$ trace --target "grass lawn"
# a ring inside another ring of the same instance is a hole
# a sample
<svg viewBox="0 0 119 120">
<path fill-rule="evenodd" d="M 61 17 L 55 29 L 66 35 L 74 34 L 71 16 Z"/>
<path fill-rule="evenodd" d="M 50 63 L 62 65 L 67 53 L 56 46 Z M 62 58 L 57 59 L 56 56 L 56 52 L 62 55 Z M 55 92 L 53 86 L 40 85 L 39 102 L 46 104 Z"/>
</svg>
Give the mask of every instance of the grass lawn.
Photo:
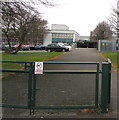
<svg viewBox="0 0 119 120">
<path fill-rule="evenodd" d="M 110 59 L 115 68 L 119 71 L 119 62 L 118 64 L 119 60 L 118 62 L 119 58 L 119 53 L 117 52 L 114 52 L 110 53 L 103 53 L 103 54 L 105 57 Z"/>
<path fill-rule="evenodd" d="M 4 54 L 6 53 L 1 54 L 2 56 L 2 60 L 18 61 L 33 61 L 33 62 L 37 61 L 41 62 L 39 61 L 46 61 L 51 58 L 53 58 L 60 55 L 65 54 L 62 52 L 44 52 L 34 53 L 30 52 L 32 53 L 24 53 L 10 54 Z M 22 69 L 24 65 L 23 64 L 9 63 L 3 63 L 2 65 L 3 69 Z"/>
</svg>

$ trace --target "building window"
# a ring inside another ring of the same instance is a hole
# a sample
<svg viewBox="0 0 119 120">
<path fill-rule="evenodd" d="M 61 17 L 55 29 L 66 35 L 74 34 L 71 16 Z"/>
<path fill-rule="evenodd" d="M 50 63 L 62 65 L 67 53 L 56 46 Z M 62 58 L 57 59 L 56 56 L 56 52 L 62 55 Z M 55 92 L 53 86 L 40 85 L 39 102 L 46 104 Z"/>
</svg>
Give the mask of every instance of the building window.
<svg viewBox="0 0 119 120">
<path fill-rule="evenodd" d="M 52 36 L 52 38 L 66 38 L 73 39 L 73 34 L 71 33 L 53 33 Z"/>
</svg>

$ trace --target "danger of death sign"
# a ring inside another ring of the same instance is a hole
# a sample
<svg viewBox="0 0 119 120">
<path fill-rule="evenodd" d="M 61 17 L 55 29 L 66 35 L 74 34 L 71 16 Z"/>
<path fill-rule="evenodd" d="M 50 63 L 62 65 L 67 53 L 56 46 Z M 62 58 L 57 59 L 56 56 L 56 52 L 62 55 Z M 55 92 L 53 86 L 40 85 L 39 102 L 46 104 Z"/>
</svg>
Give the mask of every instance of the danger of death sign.
<svg viewBox="0 0 119 120">
<path fill-rule="evenodd" d="M 35 74 L 43 74 L 43 62 L 35 62 L 35 72 L 34 70 Z"/>
</svg>

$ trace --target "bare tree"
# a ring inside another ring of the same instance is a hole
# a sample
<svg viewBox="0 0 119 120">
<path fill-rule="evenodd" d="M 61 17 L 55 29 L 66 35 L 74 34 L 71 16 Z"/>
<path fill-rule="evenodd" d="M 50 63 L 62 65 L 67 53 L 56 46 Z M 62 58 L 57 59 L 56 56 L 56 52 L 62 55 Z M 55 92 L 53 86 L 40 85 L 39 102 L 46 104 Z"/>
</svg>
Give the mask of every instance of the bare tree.
<svg viewBox="0 0 119 120">
<path fill-rule="evenodd" d="M 28 33 L 27 38 L 28 42 L 30 42 L 34 44 L 41 43 L 43 44 L 44 35 L 47 28 L 46 24 L 47 26 L 47 21 L 45 20 L 39 20 L 41 21 L 38 20 L 34 23 L 32 23 L 32 30 Z"/>
<path fill-rule="evenodd" d="M 2 2 L 20 2 L 28 6 L 33 6 L 33 5 L 55 6 L 55 4 L 54 4 L 54 0 L 10 0 L 8 1 L 8 0 L 1 0 Z M 55 1 L 56 1 L 56 0 Z"/>
<path fill-rule="evenodd" d="M 2 21 L 3 19 L 2 30 L 3 33 L 6 37 L 8 42 L 9 48 L 9 53 L 11 53 L 15 54 L 19 51 L 22 44 L 26 41 L 27 35 L 28 35 L 35 32 L 35 31 L 39 31 L 39 34 L 41 34 L 41 27 L 43 32 L 44 30 L 45 31 L 47 23 L 47 21 L 42 19 L 38 12 L 33 7 L 29 6 L 26 5 L 21 2 L 2 2 Z M 17 51 L 13 51 L 11 45 L 10 39 L 11 37 L 13 38 L 17 38 L 19 45 L 17 49 L 15 50 Z M 42 31 L 42 35 L 43 33 Z"/>
<path fill-rule="evenodd" d="M 112 32 L 111 27 L 107 22 L 103 21 L 104 22 L 100 22 L 96 27 L 91 33 L 91 34 L 90 38 L 94 40 L 94 41 L 97 40 L 111 39 L 112 37 Z"/>
<path fill-rule="evenodd" d="M 53 0 L 29 0 L 34 4 L 40 2 L 40 4 L 42 4 L 46 6 L 54 6 L 54 4 Z"/>
<path fill-rule="evenodd" d="M 117 3 L 117 8 L 113 8 L 111 17 L 108 19 L 110 23 L 113 33 L 119 38 L 119 0 Z"/>
</svg>

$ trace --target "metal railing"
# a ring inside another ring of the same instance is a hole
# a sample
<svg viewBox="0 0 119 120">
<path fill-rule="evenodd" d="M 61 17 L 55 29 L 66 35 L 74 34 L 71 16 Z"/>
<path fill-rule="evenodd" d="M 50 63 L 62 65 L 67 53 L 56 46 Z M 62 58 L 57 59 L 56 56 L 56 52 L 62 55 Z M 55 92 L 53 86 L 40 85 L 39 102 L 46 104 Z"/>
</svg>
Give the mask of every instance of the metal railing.
<svg viewBox="0 0 119 120">
<path fill-rule="evenodd" d="M 98 66 L 96 68 L 98 69 L 94 70 L 59 70 L 43 70 L 43 74 L 94 74 L 96 75 L 95 90 L 95 105 L 93 106 L 86 106 L 80 105 L 82 106 L 77 105 L 73 106 L 74 105 L 68 106 L 36 106 L 36 92 L 38 89 L 36 87 L 36 75 L 34 73 L 34 66 L 35 62 L 17 61 L 0 61 L 0 62 L 5 63 L 20 63 L 24 64 L 24 68 L 23 70 L 5 69 L 1 69 L 0 71 L 3 72 L 14 72 L 23 73 L 27 73 L 29 74 L 28 87 L 28 98 L 27 105 L 25 106 L 20 105 L 2 104 L 0 106 L 2 107 L 13 108 L 30 109 L 30 114 L 34 114 L 34 110 L 37 109 L 91 109 L 98 108 L 100 105 L 102 113 L 104 113 L 108 112 L 109 105 L 110 103 L 111 79 L 111 62 L 108 58 L 108 61 L 102 63 L 102 72 L 99 71 L 99 63 L 97 62 L 42 62 L 45 64 L 73 64 L 90 65 L 94 65 Z M 98 99 L 99 95 L 98 96 L 99 89 L 99 73 L 102 73 L 101 96 L 101 102 L 99 106 L 99 103 Z"/>
</svg>

